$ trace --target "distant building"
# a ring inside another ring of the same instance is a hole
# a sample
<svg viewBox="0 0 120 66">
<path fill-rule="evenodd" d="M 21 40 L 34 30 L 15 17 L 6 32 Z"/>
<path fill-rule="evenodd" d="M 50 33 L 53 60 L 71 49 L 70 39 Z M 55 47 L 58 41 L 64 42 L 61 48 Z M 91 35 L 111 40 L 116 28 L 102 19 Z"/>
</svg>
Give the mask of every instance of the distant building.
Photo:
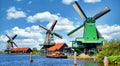
<svg viewBox="0 0 120 66">
<path fill-rule="evenodd" d="M 11 53 L 29 53 L 33 51 L 29 48 L 13 48 Z"/>
</svg>

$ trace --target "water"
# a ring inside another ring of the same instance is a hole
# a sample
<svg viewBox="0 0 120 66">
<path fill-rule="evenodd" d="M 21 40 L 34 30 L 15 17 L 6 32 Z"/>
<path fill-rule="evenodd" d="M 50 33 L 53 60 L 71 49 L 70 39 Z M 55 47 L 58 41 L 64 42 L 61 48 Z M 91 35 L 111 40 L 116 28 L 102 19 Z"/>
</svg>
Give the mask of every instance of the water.
<svg viewBox="0 0 120 66">
<path fill-rule="evenodd" d="M 73 63 L 74 65 L 73 60 L 74 59 L 59 59 L 47 58 L 44 56 L 37 55 L 33 55 L 33 61 L 31 64 L 30 60 L 29 56 L 30 58 L 30 56 L 26 54 L 27 55 L 24 55 L 20 54 L 22 55 L 18 54 L 8 54 L 10 55 L 6 54 L 1 54 L 0 57 L 0 66 L 74 66 Z M 91 60 L 78 60 L 77 62 L 77 66 L 98 66 L 98 63 L 95 63 Z"/>
</svg>

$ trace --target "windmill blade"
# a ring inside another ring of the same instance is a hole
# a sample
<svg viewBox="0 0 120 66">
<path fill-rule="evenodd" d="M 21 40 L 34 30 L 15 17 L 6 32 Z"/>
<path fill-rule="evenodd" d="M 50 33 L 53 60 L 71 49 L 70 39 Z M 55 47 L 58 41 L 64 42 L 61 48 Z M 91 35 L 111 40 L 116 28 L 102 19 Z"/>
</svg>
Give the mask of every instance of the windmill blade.
<svg viewBox="0 0 120 66">
<path fill-rule="evenodd" d="M 102 38 L 102 36 L 101 34 L 97 29 L 96 27 L 97 34 L 99 38 Z"/>
<path fill-rule="evenodd" d="M 107 7 L 104 8 L 104 9 L 94 16 L 93 17 L 95 20 L 102 16 L 110 11 L 111 10 Z"/>
<path fill-rule="evenodd" d="M 73 5 L 73 6 L 75 9 L 79 14 L 83 20 L 87 19 L 87 17 L 77 2 L 76 0 L 74 4 Z"/>
<path fill-rule="evenodd" d="M 14 40 L 17 36 L 17 34 L 13 36 L 12 40 Z"/>
<path fill-rule="evenodd" d="M 38 26 L 47 32 L 48 30 L 49 32 L 49 30 L 40 25 Z"/>
<path fill-rule="evenodd" d="M 13 44 L 17 47 L 18 47 L 16 43 L 14 41 Z"/>
<path fill-rule="evenodd" d="M 57 22 L 57 20 L 55 20 L 52 25 L 50 29 L 52 32 Z"/>
<path fill-rule="evenodd" d="M 6 37 L 7 36 L 10 41 L 11 39 L 6 33 Z"/>
<path fill-rule="evenodd" d="M 62 36 L 56 33 L 53 33 L 54 35 L 62 39 Z"/>
<path fill-rule="evenodd" d="M 80 33 L 84 28 L 84 24 L 80 26 L 68 33 L 68 36 L 72 37 Z"/>
<path fill-rule="evenodd" d="M 11 43 L 10 47 L 14 48 L 13 47 L 13 43 Z"/>
</svg>

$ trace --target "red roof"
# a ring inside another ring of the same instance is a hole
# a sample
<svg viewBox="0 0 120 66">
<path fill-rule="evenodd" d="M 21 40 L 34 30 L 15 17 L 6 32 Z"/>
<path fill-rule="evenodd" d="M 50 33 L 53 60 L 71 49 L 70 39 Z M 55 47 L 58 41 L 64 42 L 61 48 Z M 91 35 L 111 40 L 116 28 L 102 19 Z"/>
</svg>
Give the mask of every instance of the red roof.
<svg viewBox="0 0 120 66">
<path fill-rule="evenodd" d="M 13 51 L 25 51 L 25 52 L 30 48 L 13 48 Z"/>
<path fill-rule="evenodd" d="M 58 50 L 65 44 L 63 43 L 59 43 L 55 45 L 49 48 L 48 47 L 48 51 L 53 51 Z"/>
</svg>

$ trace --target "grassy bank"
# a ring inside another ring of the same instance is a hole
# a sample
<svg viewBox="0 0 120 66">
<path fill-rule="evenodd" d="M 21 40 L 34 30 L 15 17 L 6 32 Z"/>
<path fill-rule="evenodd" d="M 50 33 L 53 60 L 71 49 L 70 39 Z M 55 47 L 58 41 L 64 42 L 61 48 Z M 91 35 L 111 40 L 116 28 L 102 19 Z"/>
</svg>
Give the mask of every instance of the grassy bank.
<svg viewBox="0 0 120 66">
<path fill-rule="evenodd" d="M 81 54 L 75 58 L 80 59 L 87 59 L 85 60 L 89 59 L 93 59 L 93 57 L 88 55 L 82 54 Z M 74 56 L 68 56 L 68 58 L 74 58 Z"/>
</svg>

